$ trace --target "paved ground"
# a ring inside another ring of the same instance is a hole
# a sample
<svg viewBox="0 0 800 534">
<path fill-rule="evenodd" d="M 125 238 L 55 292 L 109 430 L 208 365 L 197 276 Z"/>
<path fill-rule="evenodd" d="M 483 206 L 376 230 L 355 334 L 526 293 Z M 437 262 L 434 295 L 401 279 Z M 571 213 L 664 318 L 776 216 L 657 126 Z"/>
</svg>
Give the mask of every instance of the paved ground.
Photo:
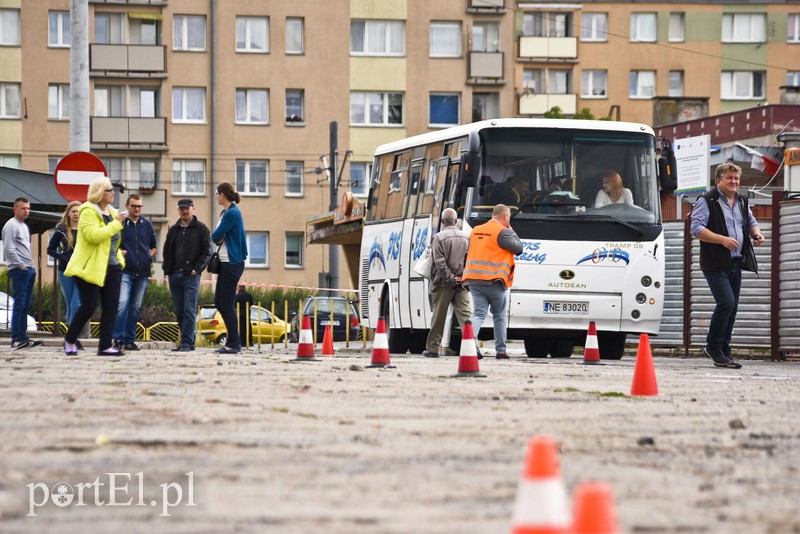
<svg viewBox="0 0 800 534">
<path fill-rule="evenodd" d="M 612 486 L 623 532 L 800 533 L 800 364 L 749 360 L 740 371 L 714 369 L 706 359 L 655 358 L 659 397 L 629 397 L 635 358 L 585 367 L 576 356 L 569 360 L 526 359 L 517 346 L 510 361 L 481 360 L 486 378 L 452 379 L 459 358 L 392 357 L 393 369 L 367 369 L 369 354 L 343 350 L 321 362 L 291 363 L 295 353 L 281 349 L 220 358 L 207 348 L 187 355 L 156 348 L 108 360 L 88 352 L 69 358 L 51 346 L 16 352 L 0 347 L 0 431 L 0 532 L 160 532 L 507 533 L 526 443 L 533 435 L 549 435 L 558 442 L 564 479 L 570 492 L 579 481 L 602 480 Z M 72 498 L 63 508 L 53 502 Z"/>
</svg>

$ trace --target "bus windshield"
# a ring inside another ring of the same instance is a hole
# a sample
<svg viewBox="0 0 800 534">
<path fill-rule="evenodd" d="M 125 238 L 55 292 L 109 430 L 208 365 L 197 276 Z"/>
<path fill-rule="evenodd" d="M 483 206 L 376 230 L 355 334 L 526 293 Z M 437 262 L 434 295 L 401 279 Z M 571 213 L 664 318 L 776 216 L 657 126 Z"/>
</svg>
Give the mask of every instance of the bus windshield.
<svg viewBox="0 0 800 534">
<path fill-rule="evenodd" d="M 550 128 L 544 129 L 516 128 L 500 129 L 483 129 L 481 135 L 482 165 L 478 182 L 468 196 L 466 218 L 477 221 L 490 218 L 492 208 L 501 202 L 511 208 L 514 221 L 544 221 L 594 224 L 605 221 L 630 227 L 660 224 L 660 206 L 658 192 L 655 141 L 652 135 L 641 133 Z"/>
</svg>

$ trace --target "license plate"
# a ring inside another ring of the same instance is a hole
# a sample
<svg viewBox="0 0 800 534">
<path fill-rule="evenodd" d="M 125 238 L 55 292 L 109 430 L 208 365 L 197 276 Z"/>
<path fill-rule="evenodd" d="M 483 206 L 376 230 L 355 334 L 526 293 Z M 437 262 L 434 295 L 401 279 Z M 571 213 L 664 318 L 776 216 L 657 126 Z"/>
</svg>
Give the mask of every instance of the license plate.
<svg viewBox="0 0 800 534">
<path fill-rule="evenodd" d="M 586 315 L 589 313 L 589 302 L 554 301 L 544 301 L 544 314 L 563 314 Z"/>
<path fill-rule="evenodd" d="M 339 326 L 341 321 L 335 320 L 331 323 L 331 321 L 329 320 L 321 320 L 320 323 L 323 326 L 333 325 L 334 326 Z"/>
</svg>

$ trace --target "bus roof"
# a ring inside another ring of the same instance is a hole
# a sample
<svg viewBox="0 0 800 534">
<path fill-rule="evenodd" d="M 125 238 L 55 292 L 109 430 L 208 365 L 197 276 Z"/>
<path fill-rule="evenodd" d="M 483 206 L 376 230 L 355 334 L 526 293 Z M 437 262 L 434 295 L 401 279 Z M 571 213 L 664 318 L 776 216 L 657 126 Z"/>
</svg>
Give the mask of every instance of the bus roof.
<svg viewBox="0 0 800 534">
<path fill-rule="evenodd" d="M 408 148 L 466 136 L 469 132 L 478 132 L 485 129 L 494 128 L 544 128 L 590 130 L 600 130 L 622 132 L 639 132 L 654 135 L 653 129 L 647 125 L 636 123 L 594 120 L 550 119 L 528 118 L 500 118 L 466 124 L 418 135 L 381 145 L 375 150 L 375 156 L 394 152 Z"/>
</svg>

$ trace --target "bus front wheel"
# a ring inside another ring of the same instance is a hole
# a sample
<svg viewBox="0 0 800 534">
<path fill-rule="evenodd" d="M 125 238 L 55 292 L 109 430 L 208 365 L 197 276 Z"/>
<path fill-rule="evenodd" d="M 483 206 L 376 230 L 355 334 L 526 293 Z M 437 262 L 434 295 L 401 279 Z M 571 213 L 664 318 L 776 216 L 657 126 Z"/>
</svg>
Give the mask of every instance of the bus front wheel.
<svg viewBox="0 0 800 534">
<path fill-rule="evenodd" d="M 528 357 L 533 358 L 545 358 L 550 350 L 551 340 L 543 338 L 525 338 L 524 341 L 525 350 Z"/>
<path fill-rule="evenodd" d="M 624 353 L 627 334 L 624 332 L 598 332 L 598 346 L 601 359 L 620 360 Z"/>
<path fill-rule="evenodd" d="M 569 358 L 572 354 L 574 347 L 574 342 L 570 339 L 557 339 L 552 342 L 549 352 L 552 358 Z"/>
</svg>

